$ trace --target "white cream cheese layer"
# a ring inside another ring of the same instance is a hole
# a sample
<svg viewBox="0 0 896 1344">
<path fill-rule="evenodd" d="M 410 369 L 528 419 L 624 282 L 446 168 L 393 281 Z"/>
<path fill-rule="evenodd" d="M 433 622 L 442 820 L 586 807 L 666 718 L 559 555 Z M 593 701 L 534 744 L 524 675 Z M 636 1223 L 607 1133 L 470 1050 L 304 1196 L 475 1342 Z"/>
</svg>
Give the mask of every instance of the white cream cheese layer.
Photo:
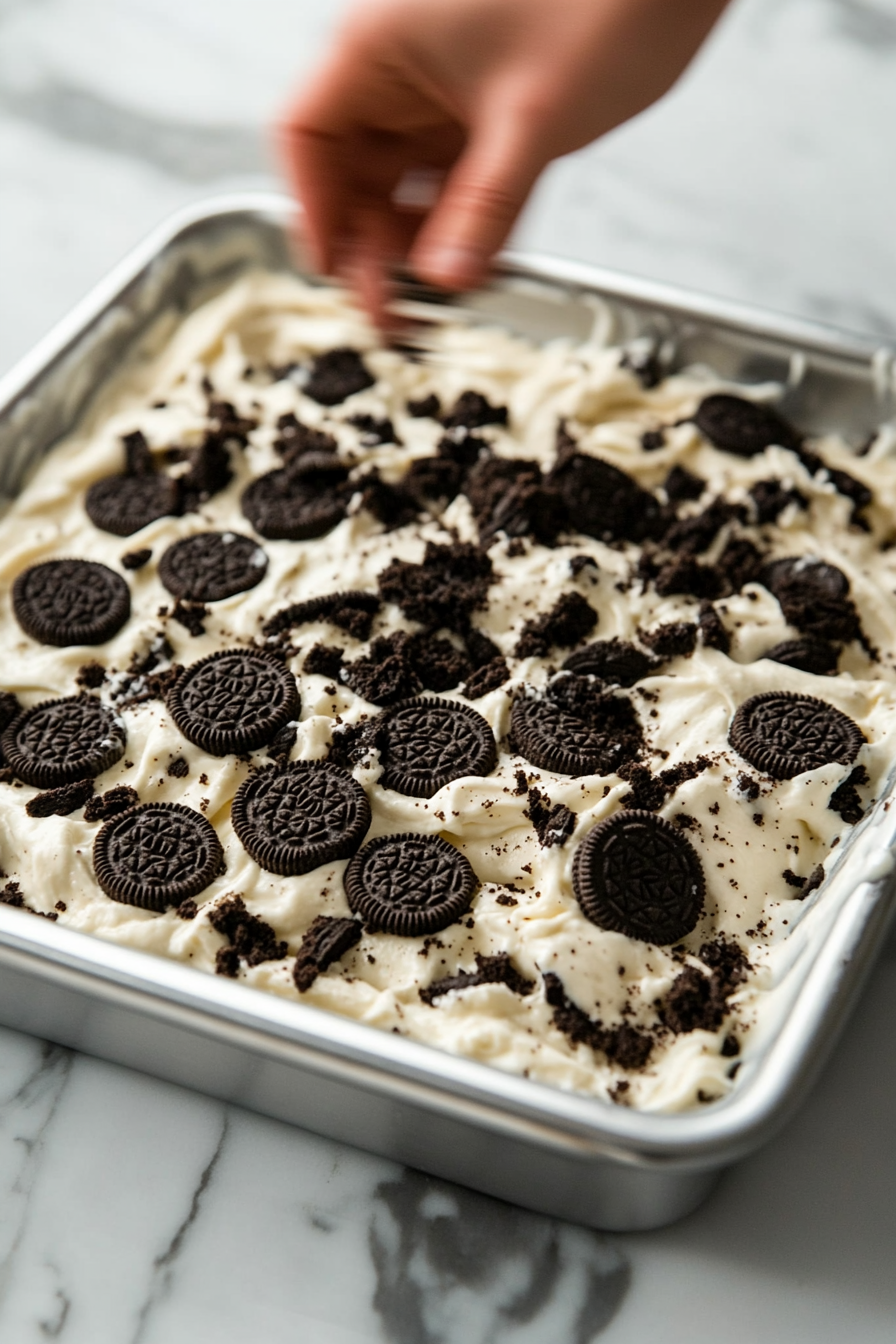
<svg viewBox="0 0 896 1344">
<path fill-rule="evenodd" d="M 720 382 L 705 374 L 670 377 L 648 391 L 620 363 L 619 350 L 561 341 L 540 349 L 501 331 L 450 327 L 441 334 L 438 360 L 418 365 L 382 348 L 343 294 L 279 276 L 254 275 L 187 318 L 155 359 L 123 374 L 74 436 L 51 452 L 0 524 L 1 688 L 15 692 L 25 706 L 75 692 L 79 667 L 98 658 L 110 673 L 98 694 L 108 700 L 128 665 L 164 633 L 182 664 L 218 650 L 259 641 L 262 624 L 286 604 L 347 588 L 376 591 L 377 576 L 393 558 L 420 561 L 426 541 L 477 540 L 470 507 L 461 495 L 438 518 L 389 531 L 357 505 L 328 536 L 305 542 L 259 540 L 270 562 L 262 582 L 250 592 L 210 605 L 203 635 L 192 636 L 169 615 L 174 601 L 158 579 L 158 561 L 172 541 L 209 529 L 254 535 L 239 506 L 248 481 L 281 464 L 273 446 L 278 418 L 287 412 L 336 436 L 342 453 L 396 481 L 414 458 L 432 454 L 443 431 L 434 420 L 411 417 L 406 402 L 435 392 L 445 408 L 470 387 L 509 409 L 509 427 L 479 430 L 499 454 L 554 462 L 557 422 L 565 419 L 582 452 L 597 454 L 655 490 L 676 463 L 707 481 L 701 507 L 716 496 L 743 502 L 752 483 L 774 477 L 801 490 L 810 507 L 790 507 L 763 537 L 774 555 L 815 555 L 843 569 L 877 660 L 850 644 L 835 677 L 813 677 L 762 657 L 778 641 L 795 637 L 773 595 L 755 583 L 716 605 L 732 638 L 730 657 L 702 645 L 629 691 L 648 742 L 645 762 L 658 771 L 708 755 L 712 765 L 669 795 L 660 815 L 683 815 L 706 877 L 705 915 L 684 944 L 691 955 L 720 932 L 736 939 L 754 967 L 719 1032 L 660 1033 L 647 1066 L 628 1073 L 558 1030 L 542 977 L 554 973 L 575 1005 L 607 1026 L 656 1024 L 656 1005 L 682 970 L 682 955 L 599 928 L 584 917 L 572 890 L 574 850 L 596 822 L 617 812 L 630 787 L 615 775 L 572 778 L 533 768 L 506 747 L 511 701 L 521 684 L 542 688 L 565 650 L 548 659 L 510 657 L 524 623 L 576 588 L 598 612 L 597 638 L 637 639 L 637 630 L 696 617 L 698 602 L 630 582 L 638 550 L 577 536 L 553 548 L 498 540 L 489 550 L 497 578 L 477 621 L 510 660 L 511 680 L 475 703 L 499 740 L 499 764 L 490 777 L 456 780 L 425 801 L 381 788 L 375 762 L 355 770 L 373 809 L 370 837 L 408 830 L 443 835 L 467 855 L 481 882 L 470 916 L 430 940 L 369 933 L 301 997 L 310 1003 L 563 1088 L 610 1096 L 652 1110 L 676 1110 L 719 1097 L 731 1087 L 732 1060 L 721 1049 L 732 1032 L 748 1056 L 751 1027 L 773 996 L 776 951 L 799 921 L 808 926 L 820 898 L 800 902 L 783 872 L 806 879 L 849 829 L 827 802 L 851 768 L 832 764 L 779 783 L 757 773 L 727 744 L 732 715 L 748 696 L 778 688 L 819 696 L 853 718 L 867 738 L 856 762 L 869 772 L 862 802 L 878 797 L 896 750 L 896 686 L 890 633 L 896 626 L 896 552 L 880 548 L 896 517 L 896 460 L 881 453 L 859 459 L 834 438 L 812 446 L 874 490 L 867 532 L 850 525 L 850 503 L 782 448 L 746 460 L 715 450 L 684 420 Z M 122 710 L 129 737 L 125 756 L 96 782 L 99 793 L 127 783 L 146 801 L 177 801 L 202 810 L 225 848 L 226 872 L 201 894 L 196 919 L 147 912 L 107 899 L 94 879 L 91 854 L 98 827 L 75 815 L 33 820 L 25 810 L 33 788 L 0 785 L 0 864 L 31 905 L 70 927 L 213 971 L 223 939 L 210 925 L 205 907 L 234 892 L 290 946 L 290 957 L 240 971 L 246 983 L 298 1000 L 292 958 L 316 915 L 348 916 L 340 861 L 293 879 L 265 873 L 245 852 L 230 826 L 231 799 L 255 763 L 207 755 L 181 737 L 160 700 Z M 139 428 L 155 451 L 199 445 L 208 426 L 206 381 L 242 415 L 258 421 L 245 450 L 231 450 L 234 481 L 194 514 L 158 520 L 126 540 L 98 530 L 84 513 L 84 491 L 97 479 L 122 469 L 122 436 Z M 100 561 L 125 576 L 132 594 L 132 619 L 106 646 L 57 649 L 27 638 L 13 616 L 9 590 L 17 573 L 42 560 L 69 555 Z M 325 757 L 336 718 L 349 725 L 378 711 L 347 688 L 301 670 L 314 643 L 340 644 L 351 659 L 368 647 L 322 621 L 294 633 L 302 709 L 293 760 Z M 362 350 L 376 385 L 329 410 L 302 395 L 299 377 L 273 381 L 266 371 L 345 344 Z M 503 985 L 480 985 L 423 1002 L 418 992 L 438 978 L 475 968 L 475 954 L 506 953 L 535 988 L 523 997 Z M 541 847 L 516 785 L 518 773 L 576 814 L 575 832 L 563 847 Z M 392 418 L 398 442 L 368 449 L 346 418 L 362 413 Z M 374 636 L 413 626 L 388 603 L 375 621 Z M 152 561 L 132 574 L 121 567 L 123 553 L 151 547 Z M 665 446 L 645 453 L 641 435 L 666 425 Z M 569 559 L 583 554 L 597 562 L 573 575 Z M 184 779 L 166 773 L 178 756 L 190 766 Z"/>
</svg>

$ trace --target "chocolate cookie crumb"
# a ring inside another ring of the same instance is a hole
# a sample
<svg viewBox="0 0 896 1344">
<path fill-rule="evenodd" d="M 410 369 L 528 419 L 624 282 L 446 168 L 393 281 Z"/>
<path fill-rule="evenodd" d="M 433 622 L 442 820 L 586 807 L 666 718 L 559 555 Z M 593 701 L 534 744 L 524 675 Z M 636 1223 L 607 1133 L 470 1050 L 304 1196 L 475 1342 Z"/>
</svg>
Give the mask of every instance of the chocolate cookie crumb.
<svg viewBox="0 0 896 1344">
<path fill-rule="evenodd" d="M 520 637 L 514 650 L 514 658 L 548 657 L 553 647 L 567 648 L 581 642 L 598 624 L 598 614 L 579 592 L 569 592 L 563 594 L 550 611 L 525 623 Z"/>
<path fill-rule="evenodd" d="M 487 984 L 502 984 L 520 996 L 528 996 L 535 987 L 535 983 L 522 975 L 513 964 L 509 955 L 503 952 L 490 957 L 476 952 L 475 957 L 477 970 L 473 972 L 460 971 L 453 975 L 444 977 L 419 990 L 419 998 L 430 1007 L 437 998 L 453 991 L 461 991 L 475 986 Z"/>
<path fill-rule="evenodd" d="M 209 910 L 209 922 L 214 929 L 228 939 L 230 947 L 220 951 L 232 954 L 223 958 L 219 955 L 220 965 L 215 966 L 219 974 L 235 975 L 234 964 L 238 967 L 240 958 L 251 968 L 266 961 L 281 960 L 287 956 L 287 942 L 278 940 L 272 926 L 249 912 L 241 896 L 234 894 L 226 896 Z"/>
<path fill-rule="evenodd" d="M 508 420 L 507 406 L 493 406 L 483 394 L 468 389 L 461 394 L 451 410 L 442 417 L 441 422 L 445 428 L 463 428 L 469 430 L 491 425 L 507 426 Z"/>
<path fill-rule="evenodd" d="M 860 765 L 852 770 L 846 780 L 842 782 L 832 794 L 828 803 L 828 808 L 841 816 L 844 821 L 850 824 L 857 824 L 864 817 L 865 809 L 858 792 L 858 788 L 870 784 L 870 778 L 866 768 Z"/>
<path fill-rule="evenodd" d="M 306 656 L 303 665 L 303 672 L 320 675 L 335 681 L 339 681 L 344 662 L 344 650 L 334 646 L 316 643 Z"/>
<path fill-rule="evenodd" d="M 427 542 L 423 562 L 418 564 L 395 559 L 378 575 L 378 586 L 384 600 L 395 603 L 407 617 L 433 629 L 442 627 L 462 633 L 473 612 L 486 606 L 488 589 L 493 579 L 492 563 L 487 554 L 473 544 L 457 542 L 449 545 Z"/>
<path fill-rule="evenodd" d="M 198 915 L 199 907 L 194 899 L 188 898 L 179 905 L 175 911 L 175 915 L 180 919 L 184 921 L 189 921 L 193 919 Z"/>
<path fill-rule="evenodd" d="M 93 796 L 94 784 L 92 779 L 85 779 L 50 790 L 35 796 L 26 804 L 26 811 L 29 816 L 35 818 L 44 818 L 55 815 L 60 816 L 67 816 L 85 805 Z M 85 820 L 91 820 L 87 816 L 85 811 Z"/>
<path fill-rule="evenodd" d="M 106 668 L 98 662 L 94 661 L 80 666 L 76 675 L 76 685 L 85 690 L 91 690 L 99 688 L 106 681 Z"/>
<path fill-rule="evenodd" d="M 476 669 L 465 681 L 463 691 L 465 698 L 472 700 L 480 699 L 487 694 L 505 684 L 510 676 L 510 671 L 504 658 L 499 657 Z"/>
<path fill-rule="evenodd" d="M 84 819 L 88 822 L 106 821 L 138 804 L 140 800 L 137 792 L 132 786 L 118 785 L 101 796 L 91 797 L 85 806 Z"/>
<path fill-rule="evenodd" d="M 576 814 L 562 803 L 552 804 L 548 795 L 533 787 L 528 789 L 528 813 L 541 845 L 546 848 L 556 845 L 561 848 L 574 831 L 577 819 Z"/>
<path fill-rule="evenodd" d="M 679 502 L 699 499 L 706 487 L 706 481 L 676 463 L 670 470 L 665 480 L 663 487 L 670 502 Z"/>
<path fill-rule="evenodd" d="M 726 655 L 730 654 L 731 639 L 716 609 L 708 602 L 702 602 L 699 609 L 698 623 L 701 640 L 705 647 L 715 649 Z"/>
<path fill-rule="evenodd" d="M 639 631 L 639 638 L 659 658 L 688 657 L 695 651 L 698 627 L 694 624 L 686 622 L 671 622 L 659 626 L 649 631 Z"/>
<path fill-rule="evenodd" d="M 685 1034 L 695 1030 L 718 1031 L 728 1011 L 728 999 L 746 978 L 750 965 L 738 944 L 722 935 L 713 942 L 703 944 L 699 954 L 700 960 L 710 969 L 708 975 L 692 966 L 687 966 L 674 981 L 666 996 L 658 1005 L 658 1014 L 663 1024 L 675 1034 Z"/>
<path fill-rule="evenodd" d="M 166 772 L 169 777 L 181 779 L 185 778 L 189 773 L 189 765 L 187 761 L 182 755 L 171 760 L 167 768 Z"/>
<path fill-rule="evenodd" d="M 363 929 L 359 921 L 348 918 L 336 918 L 319 915 L 313 921 L 304 935 L 294 966 L 293 977 L 296 987 L 300 993 L 308 990 L 319 975 L 340 959 L 361 940 Z"/>
<path fill-rule="evenodd" d="M 825 871 L 823 865 L 819 864 L 814 868 L 809 876 L 802 885 L 797 899 L 804 900 L 815 890 L 821 885 L 825 877 Z"/>
<path fill-rule="evenodd" d="M 208 609 L 204 604 L 186 601 L 178 599 L 171 613 L 171 617 L 186 629 L 192 637 L 199 637 L 205 633 L 204 619 L 209 614 Z"/>
<path fill-rule="evenodd" d="M 151 548 L 141 548 L 141 549 L 126 553 L 121 556 L 121 563 L 124 568 L 130 571 L 136 571 L 144 567 L 150 560 L 152 556 L 152 552 Z"/>
<path fill-rule="evenodd" d="M 550 972 L 543 975 L 546 1001 L 554 1010 L 552 1017 L 554 1025 L 575 1045 L 583 1043 L 597 1052 L 604 1053 L 608 1061 L 626 1069 L 641 1069 L 647 1062 L 653 1049 L 654 1039 L 647 1032 L 626 1023 L 607 1029 L 599 1019 L 593 1020 L 567 997 L 559 977 Z"/>
<path fill-rule="evenodd" d="M 441 409 L 440 401 L 437 395 L 432 393 L 423 398 L 407 401 L 407 413 L 414 418 L 431 418 L 435 419 L 439 417 Z"/>
</svg>

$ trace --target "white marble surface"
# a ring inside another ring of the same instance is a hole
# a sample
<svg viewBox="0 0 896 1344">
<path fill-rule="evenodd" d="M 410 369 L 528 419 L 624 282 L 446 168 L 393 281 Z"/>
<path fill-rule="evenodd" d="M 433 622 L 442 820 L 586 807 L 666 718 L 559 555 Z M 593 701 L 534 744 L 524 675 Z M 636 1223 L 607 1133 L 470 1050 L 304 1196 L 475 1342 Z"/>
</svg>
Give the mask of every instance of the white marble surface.
<svg viewBox="0 0 896 1344">
<path fill-rule="evenodd" d="M 309 1341 L 313 1344 L 591 1344 L 710 1344 L 890 1342 L 896 1313 L 896 1037 L 896 948 L 890 945 L 829 1070 L 801 1113 L 767 1150 L 732 1172 L 703 1209 L 680 1226 L 650 1235 L 606 1238 L 524 1213 L 133 1073 L 0 1030 L 0 1339 L 15 1344 L 232 1344 L 249 1339 Z M 683 87 L 640 122 L 549 172 L 519 232 L 522 243 L 889 335 L 896 335 L 896 278 L 892 222 L 896 208 L 896 0 L 739 0 Z M 264 127 L 284 88 L 312 64 L 343 5 L 325 0 L 0 0 L 0 372 L 28 349 L 149 227 L 177 206 L 223 188 L 270 182 Z"/>
</svg>

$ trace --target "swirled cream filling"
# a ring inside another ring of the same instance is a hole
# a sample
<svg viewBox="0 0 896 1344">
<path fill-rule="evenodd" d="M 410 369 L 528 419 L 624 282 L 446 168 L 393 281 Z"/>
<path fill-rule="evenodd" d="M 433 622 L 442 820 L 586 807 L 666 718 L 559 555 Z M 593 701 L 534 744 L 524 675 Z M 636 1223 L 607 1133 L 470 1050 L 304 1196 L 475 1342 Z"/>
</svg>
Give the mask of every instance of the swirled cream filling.
<svg viewBox="0 0 896 1344">
<path fill-rule="evenodd" d="M 459 778 L 424 800 L 382 788 L 376 752 L 354 767 L 372 808 L 371 838 L 400 830 L 442 835 L 467 855 L 481 883 L 468 917 L 426 940 L 369 932 L 300 997 L 307 1002 L 540 1081 L 651 1110 L 677 1110 L 722 1097 L 775 997 L 790 933 L 817 918 L 825 897 L 799 890 L 851 827 L 829 802 L 856 766 L 868 773 L 858 792 L 865 809 L 879 794 L 896 749 L 896 686 L 890 633 L 896 626 L 896 552 L 887 548 L 896 514 L 896 466 L 883 441 L 862 459 L 834 437 L 812 443 L 829 467 L 847 471 L 874 491 L 864 528 L 851 523 L 851 501 L 784 447 L 743 459 L 712 447 L 689 419 L 702 399 L 725 385 L 705 370 L 673 375 L 648 390 L 600 340 L 534 345 L 498 329 L 447 327 L 437 338 L 437 357 L 420 365 L 382 347 L 343 293 L 261 273 L 243 280 L 178 325 L 155 358 L 122 372 L 71 438 L 51 451 L 0 524 L 2 687 L 26 705 L 76 692 L 79 668 L 96 658 L 108 673 L 95 694 L 114 704 L 132 664 L 165 636 L 174 662 L 189 664 L 217 650 L 263 642 L 261 627 L 280 607 L 348 588 L 376 592 L 378 575 L 393 559 L 420 562 L 426 542 L 478 541 L 467 497 L 390 532 L 355 498 L 347 516 L 324 537 L 302 542 L 259 540 L 269 562 L 255 589 L 209 605 L 202 633 L 193 635 L 171 615 L 174 603 L 158 576 L 158 562 L 170 543 L 208 529 L 255 536 L 239 505 L 250 480 L 283 464 L 273 445 L 285 413 L 334 435 L 344 458 L 395 483 L 414 459 L 433 455 L 444 428 L 408 412 L 408 402 L 435 393 L 444 409 L 470 388 L 509 410 L 509 425 L 477 429 L 498 457 L 525 457 L 551 468 L 562 421 L 583 453 L 601 457 L 658 495 L 675 465 L 705 481 L 702 500 L 678 506 L 685 517 L 717 498 L 748 506 L 746 521 L 724 526 L 705 559 L 714 560 L 732 532 L 752 538 L 769 556 L 817 556 L 845 573 L 873 656 L 856 641 L 842 649 L 837 676 L 812 676 L 764 658 L 774 644 L 797 637 L 770 591 L 755 582 L 714 604 L 731 641 L 728 655 L 699 641 L 691 656 L 670 658 L 628 692 L 646 738 L 644 762 L 655 774 L 709 758 L 696 775 L 668 789 L 658 814 L 677 823 L 699 856 L 706 880 L 705 913 L 678 949 L 656 946 L 598 927 L 583 915 L 572 886 L 572 856 L 591 828 L 630 802 L 631 784 L 614 774 L 572 777 L 533 767 L 508 742 L 511 703 L 524 686 L 541 692 L 569 650 L 519 659 L 513 655 L 522 627 L 575 590 L 598 614 L 591 638 L 633 640 L 665 623 L 697 621 L 700 602 L 688 594 L 661 595 L 637 574 L 639 548 L 566 533 L 555 547 L 498 536 L 489 547 L 495 578 L 476 621 L 508 659 L 510 679 L 473 703 L 496 734 L 499 764 L 487 778 Z M 56 914 L 63 925 L 213 971 L 224 940 L 208 920 L 209 908 L 234 892 L 289 945 L 287 958 L 239 969 L 244 983 L 299 1001 L 292 974 L 296 951 L 315 916 L 348 916 L 341 860 L 291 879 L 264 872 L 239 843 L 229 819 L 234 792 L 268 755 L 216 758 L 185 741 L 159 699 L 121 707 L 128 737 L 126 753 L 96 784 L 99 793 L 128 784 L 146 801 L 175 801 L 197 808 L 213 824 L 224 848 L 227 870 L 198 897 L 195 918 L 153 913 L 111 901 L 97 886 L 90 857 L 97 828 L 80 813 L 34 819 L 25 810 L 37 790 L 11 782 L 0 786 L 0 863 L 32 909 Z M 209 426 L 209 386 L 256 426 L 230 453 L 233 482 L 191 514 L 159 519 L 126 540 L 98 530 L 84 512 L 85 491 L 97 479 L 122 469 L 122 436 L 140 429 L 160 463 L 171 447 L 196 448 Z M 128 578 L 133 616 L 118 635 L 99 648 L 44 646 L 22 633 L 11 608 L 11 582 L 28 565 L 63 555 L 100 561 Z M 867 741 L 853 765 L 829 764 L 779 782 L 750 767 L 727 742 L 732 716 L 747 697 L 780 689 L 821 697 L 855 721 Z M 317 643 L 339 646 L 350 661 L 370 646 L 320 619 L 293 631 L 292 668 L 303 699 L 293 760 L 325 758 L 335 727 L 353 726 L 378 710 L 342 683 L 302 670 L 307 652 Z M 663 1005 L 688 968 L 704 978 L 711 970 L 700 950 L 720 937 L 737 941 L 751 968 L 729 991 L 720 1026 L 686 1031 L 663 1025 Z M 302 371 L 315 354 L 345 345 L 361 351 L 375 385 L 328 409 L 302 393 Z M 568 1003 L 609 1032 L 625 1025 L 650 1034 L 650 1055 L 643 1067 L 628 1068 L 571 1030 L 547 990 L 558 981 Z M 442 978 L 476 970 L 476 957 L 508 955 L 529 993 L 496 982 L 457 988 L 426 1001 L 419 993 Z M 575 813 L 574 830 L 564 844 L 541 845 L 523 783 Z M 807 505 L 788 504 L 774 525 L 749 521 L 750 487 L 772 478 L 801 493 Z M 393 420 L 396 442 L 370 446 L 348 417 L 363 414 Z M 420 628 L 387 602 L 374 621 L 373 636 Z M 127 573 L 120 557 L 143 547 L 153 551 L 149 564 Z M 642 435 L 664 426 L 662 446 L 645 450 Z M 179 757 L 188 763 L 185 777 L 168 772 Z"/>
</svg>

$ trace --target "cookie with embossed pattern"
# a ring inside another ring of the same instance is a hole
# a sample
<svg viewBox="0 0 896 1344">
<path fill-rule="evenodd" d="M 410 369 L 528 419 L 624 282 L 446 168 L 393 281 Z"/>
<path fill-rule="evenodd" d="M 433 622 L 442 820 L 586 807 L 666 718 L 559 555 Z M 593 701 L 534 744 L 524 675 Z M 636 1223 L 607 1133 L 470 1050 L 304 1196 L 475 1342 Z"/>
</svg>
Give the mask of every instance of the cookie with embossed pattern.
<svg viewBox="0 0 896 1344">
<path fill-rule="evenodd" d="M 269 564 L 264 550 L 249 538 L 235 533 L 205 532 L 177 541 L 165 551 L 159 564 L 159 575 L 166 589 L 177 598 L 200 603 L 219 601 L 254 588 L 265 576 Z"/>
<path fill-rule="evenodd" d="M 94 870 L 101 889 L 113 900 L 157 912 L 161 912 L 199 894 L 224 870 L 223 850 L 214 828 L 198 811 L 176 803 L 150 803 L 134 807 L 106 822 L 96 837 L 93 852 Z"/>
<path fill-rule="evenodd" d="M 237 791 L 232 808 L 232 825 L 243 847 L 264 870 L 284 876 L 298 876 L 330 862 L 351 857 L 359 848 L 370 826 L 372 812 L 363 789 L 347 771 L 325 761 L 295 762 L 263 770 L 246 780 Z"/>
<path fill-rule="evenodd" d="M 87 694 L 45 701 L 19 715 L 5 730 L 2 736 L 3 755 L 18 779 L 37 788 L 47 789 L 98 776 L 122 757 L 128 739 L 123 720 L 97 699 Z"/>
<path fill-rule="evenodd" d="M 381 836 L 369 844 L 350 862 L 345 874 L 344 883 L 349 905 L 369 929 L 409 937 L 433 934 L 447 928 L 468 910 L 479 881 L 468 860 L 454 847 L 439 837 L 408 833 Z"/>
<path fill-rule="evenodd" d="M 50 560 L 30 567 L 16 577 L 12 591 L 14 613 L 22 629 L 35 640 L 60 647 L 81 644 L 96 645 L 108 641 L 124 626 L 130 615 L 130 591 L 124 579 L 106 566 L 97 562 L 75 559 Z"/>
<path fill-rule="evenodd" d="M 282 728 L 299 715 L 300 699 L 295 678 L 280 662 L 265 654 L 248 650 L 227 650 L 212 654 L 185 669 L 168 693 L 166 703 L 175 724 L 188 740 L 213 755 L 220 756 L 254 750 L 268 744 Z"/>
<path fill-rule="evenodd" d="M 497 761 L 496 743 L 488 722 L 471 707 L 447 700 L 419 698 L 398 705 L 382 714 L 373 727 L 383 766 L 382 785 L 410 797 L 428 798 L 452 780 L 468 776 L 486 776 L 493 770 Z"/>
<path fill-rule="evenodd" d="M 677 943 L 694 929 L 702 912 L 705 893 L 705 878 L 696 850 L 677 827 L 652 812 L 626 809 L 599 823 L 577 849 L 573 867 L 573 888 L 584 915 L 598 926 L 638 940 L 664 946 Z"/>
</svg>

